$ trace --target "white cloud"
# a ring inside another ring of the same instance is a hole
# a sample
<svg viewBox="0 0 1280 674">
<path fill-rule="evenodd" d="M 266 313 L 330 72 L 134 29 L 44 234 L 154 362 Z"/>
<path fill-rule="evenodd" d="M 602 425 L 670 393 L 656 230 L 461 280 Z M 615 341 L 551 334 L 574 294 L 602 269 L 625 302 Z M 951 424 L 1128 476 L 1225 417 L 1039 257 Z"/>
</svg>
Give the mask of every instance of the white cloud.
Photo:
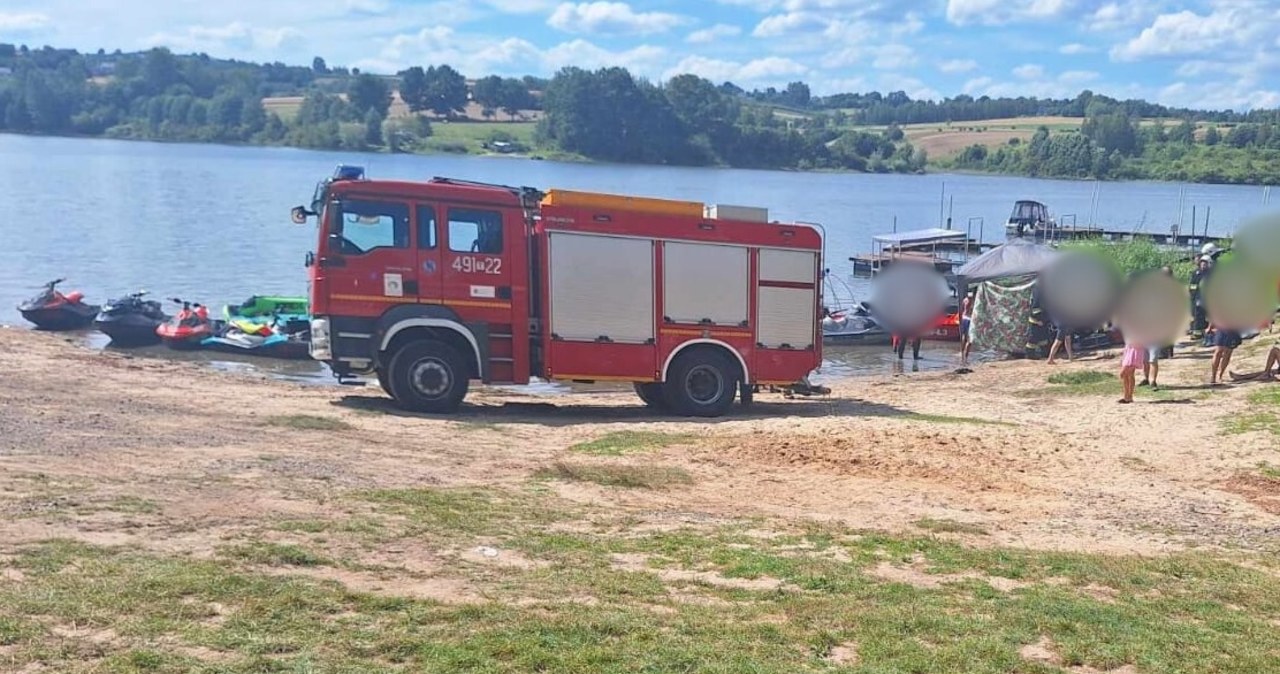
<svg viewBox="0 0 1280 674">
<path fill-rule="evenodd" d="M 279 49 L 288 42 L 302 38 L 302 32 L 292 27 L 285 27 L 265 29 L 252 27 L 241 22 L 234 22 L 221 26 L 188 26 L 183 32 L 169 33 L 163 32 L 154 34 L 143 40 L 149 46 L 165 46 L 177 51 L 202 52 L 232 50 Z"/>
<path fill-rule="evenodd" d="M 651 45 L 643 45 L 630 49 L 616 52 L 605 49 L 585 40 L 578 39 L 549 48 L 541 57 L 547 71 L 554 71 L 567 66 L 576 66 L 584 68 L 596 68 L 618 66 L 627 68 L 634 75 L 641 77 L 655 77 L 660 74 L 661 64 L 666 60 L 668 53 L 664 48 Z"/>
<path fill-rule="evenodd" d="M 874 68 L 882 70 L 899 70 L 913 66 L 918 60 L 912 48 L 899 44 L 890 44 L 879 48 L 876 52 L 876 56 L 872 64 Z"/>
<path fill-rule="evenodd" d="M 734 61 L 714 59 L 694 55 L 686 57 L 664 74 L 664 80 L 680 74 L 695 74 L 717 83 L 727 81 L 746 86 L 771 85 L 781 85 L 786 80 L 804 76 L 810 71 L 803 65 L 790 59 L 775 56 L 756 59 L 744 63 Z"/>
<path fill-rule="evenodd" d="M 1069 43 L 1062 46 L 1058 49 L 1058 53 L 1065 55 L 1078 55 L 1091 53 L 1097 50 L 1095 48 L 1079 43 Z"/>
<path fill-rule="evenodd" d="M 614 35 L 629 34 L 645 35 L 666 32 L 687 22 L 686 17 L 664 12 L 635 12 L 628 4 L 621 2 L 596 1 L 580 3 L 561 3 L 547 20 L 548 25 L 564 32 Z"/>
<path fill-rule="evenodd" d="M 830 23 L 828 19 L 816 13 L 804 12 L 791 12 L 783 14 L 766 17 L 757 25 L 752 34 L 756 37 L 779 37 L 798 33 L 815 32 L 825 29 Z"/>
<path fill-rule="evenodd" d="M 1150 4 L 1146 4 L 1138 2 L 1109 2 L 1096 10 L 1085 19 L 1085 26 L 1092 31 L 1105 32 L 1131 29 L 1149 20 L 1159 10 Z"/>
<path fill-rule="evenodd" d="M 1217 7 L 1206 16 L 1187 10 L 1157 16 L 1152 24 L 1131 40 L 1112 48 L 1111 55 L 1114 60 L 1133 61 L 1151 58 L 1174 57 L 1202 54 L 1222 54 L 1223 49 L 1243 49 L 1252 47 L 1271 35 L 1280 19 L 1280 9 L 1267 9 L 1262 4 L 1244 0 L 1218 0 Z"/>
<path fill-rule="evenodd" d="M 918 79 L 910 77 L 902 77 L 895 75 L 884 75 L 879 80 L 877 90 L 884 92 L 903 91 L 914 100 L 939 100 L 943 98 L 942 94 L 927 85 Z"/>
<path fill-rule="evenodd" d="M 1031 80 L 1042 79 L 1045 74 L 1044 67 L 1034 64 L 1025 64 L 1012 69 L 1012 74 L 1016 77 L 1026 80 Z"/>
<path fill-rule="evenodd" d="M 623 51 L 611 51 L 586 40 L 578 39 L 558 44 L 544 50 L 530 42 L 519 38 L 494 39 L 483 35 L 461 34 L 446 26 L 430 26 L 412 34 L 404 34 L 393 37 L 376 56 L 358 61 L 352 64 L 368 72 L 393 73 L 412 65 L 448 63 L 465 75 L 475 77 L 492 74 L 521 75 L 536 73 L 550 74 L 563 67 L 574 66 L 590 69 L 615 66 L 626 67 L 635 77 L 658 77 L 669 55 L 665 49 L 651 45 L 643 45 Z"/>
<path fill-rule="evenodd" d="M 708 44 L 719 40 L 723 38 L 736 36 L 741 33 L 741 28 L 734 25 L 722 24 L 718 24 L 707 28 L 698 30 L 691 33 L 686 37 L 686 42 L 693 44 Z"/>
<path fill-rule="evenodd" d="M 1010 97 L 1030 96 L 1040 98 L 1052 98 L 1059 99 L 1076 97 L 1086 85 L 1099 79 L 1100 75 L 1096 72 L 1079 70 L 1067 71 L 1051 77 L 1041 67 L 1034 64 L 1013 69 L 1018 80 L 1002 82 L 986 76 L 975 78 L 966 82 L 962 88 L 962 92 L 973 96 Z"/>
<path fill-rule="evenodd" d="M 485 4 L 489 5 L 501 12 L 509 14 L 530 14 L 549 10 L 556 5 L 557 0 L 484 0 Z"/>
<path fill-rule="evenodd" d="M 950 59 L 939 63 L 937 67 L 939 71 L 945 74 L 957 74 L 969 72 L 978 68 L 978 63 L 972 59 Z"/>
<path fill-rule="evenodd" d="M 48 15 L 36 12 L 0 12 L 0 33 L 14 33 L 34 31 L 48 27 L 52 23 Z"/>
<path fill-rule="evenodd" d="M 390 8 L 390 4 L 389 0 L 346 0 L 345 5 L 348 12 L 359 14 L 380 15 L 386 13 Z"/>
<path fill-rule="evenodd" d="M 1023 21 L 1032 21 L 1052 19 L 1064 15 L 1074 4 L 1075 0 L 948 0 L 946 8 L 946 17 L 952 23 L 958 25 L 999 25 Z"/>
<path fill-rule="evenodd" d="M 823 67 L 829 69 L 841 69 L 849 67 L 861 62 L 865 54 L 863 48 L 856 45 L 852 45 L 839 50 L 825 53 L 821 62 Z"/>
</svg>

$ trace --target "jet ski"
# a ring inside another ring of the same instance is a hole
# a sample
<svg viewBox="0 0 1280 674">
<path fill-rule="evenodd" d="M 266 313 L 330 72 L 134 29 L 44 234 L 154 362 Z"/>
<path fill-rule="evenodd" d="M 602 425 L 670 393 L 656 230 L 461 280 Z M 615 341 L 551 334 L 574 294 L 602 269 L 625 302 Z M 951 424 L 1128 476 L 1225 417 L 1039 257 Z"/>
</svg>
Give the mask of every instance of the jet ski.
<svg viewBox="0 0 1280 674">
<path fill-rule="evenodd" d="M 244 319 L 228 320 L 225 331 L 202 339 L 201 345 L 206 348 L 223 352 L 276 358 L 301 360 L 309 358 L 309 323 L 280 317 L 271 323 L 266 324 Z"/>
<path fill-rule="evenodd" d="M 144 346 L 159 343 L 161 339 L 156 329 L 171 318 L 163 310 L 159 302 L 152 300 L 144 300 L 145 290 L 121 298 L 109 300 L 102 308 L 93 323 L 94 328 L 107 335 L 111 340 L 111 345 L 122 346 Z"/>
<path fill-rule="evenodd" d="M 187 350 L 199 348 L 203 340 L 221 332 L 225 326 L 224 322 L 210 320 L 206 306 L 176 298 L 171 299 L 182 307 L 178 314 L 156 328 L 156 333 L 164 344 L 172 349 Z"/>
<path fill-rule="evenodd" d="M 865 302 L 852 309 L 825 310 L 821 325 L 824 345 L 889 345 L 893 336 L 875 320 Z"/>
<path fill-rule="evenodd" d="M 83 294 L 77 290 L 64 295 L 55 287 L 66 279 L 57 279 L 44 285 L 40 293 L 17 306 L 23 318 L 32 323 L 40 330 L 59 331 L 83 329 L 90 325 L 99 311 L 100 306 L 85 303 Z"/>
</svg>

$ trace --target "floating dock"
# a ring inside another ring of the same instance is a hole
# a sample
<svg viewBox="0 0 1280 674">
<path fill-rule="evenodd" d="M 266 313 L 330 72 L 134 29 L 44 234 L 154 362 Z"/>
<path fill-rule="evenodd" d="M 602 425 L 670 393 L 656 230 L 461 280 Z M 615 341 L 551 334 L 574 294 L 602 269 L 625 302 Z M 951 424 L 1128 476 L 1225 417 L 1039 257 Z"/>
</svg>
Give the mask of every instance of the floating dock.
<svg viewBox="0 0 1280 674">
<path fill-rule="evenodd" d="M 1219 244 L 1230 237 L 1200 234 L 1186 234 L 1173 230 L 1164 233 L 1158 232 L 1112 230 L 1096 227 L 1060 227 L 1034 230 L 1034 241 L 1042 243 L 1050 243 L 1056 241 L 1091 239 L 1120 242 L 1133 240 L 1139 238 L 1149 240 L 1158 245 L 1197 249 L 1207 243 Z M 1016 232 L 1006 230 L 1007 238 L 1016 238 Z"/>
</svg>

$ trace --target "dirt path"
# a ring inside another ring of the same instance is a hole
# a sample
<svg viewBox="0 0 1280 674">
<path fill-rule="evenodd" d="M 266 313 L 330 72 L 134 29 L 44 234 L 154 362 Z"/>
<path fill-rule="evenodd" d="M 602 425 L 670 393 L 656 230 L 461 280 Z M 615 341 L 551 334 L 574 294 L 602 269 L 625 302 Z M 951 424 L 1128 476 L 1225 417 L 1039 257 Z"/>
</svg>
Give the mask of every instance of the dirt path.
<svg viewBox="0 0 1280 674">
<path fill-rule="evenodd" d="M 1191 353 L 1168 364 L 1162 378 L 1176 390 L 1134 405 L 1118 406 L 1111 396 L 1065 394 L 1044 389 L 1047 372 L 1114 368 L 1114 360 L 1095 360 L 1057 366 L 1021 362 L 986 365 L 971 374 L 915 375 L 849 380 L 824 399 L 790 401 L 762 393 L 753 412 L 710 423 L 650 415 L 629 393 L 590 393 L 541 399 L 493 390 L 480 390 L 462 415 L 448 419 L 399 414 L 379 390 L 308 386 L 210 370 L 196 365 L 88 351 L 55 336 L 0 328 L 0 555 L 28 542 L 61 536 L 96 543 L 126 543 L 166 552 L 209 553 L 227 539 L 280 518 L 327 517 L 337 506 L 333 496 L 349 490 L 439 485 L 520 486 L 558 459 L 585 460 L 567 448 L 614 431 L 639 430 L 692 434 L 694 441 L 613 462 L 680 466 L 692 474 L 693 484 L 665 490 L 618 489 L 577 482 L 551 482 L 562 496 L 655 524 L 676 519 L 757 516 L 836 520 L 861 528 L 914 531 L 918 520 L 953 521 L 987 533 L 974 543 L 1053 549 L 1154 553 L 1192 546 L 1232 546 L 1265 550 L 1280 532 L 1274 499 L 1254 481 L 1240 479 L 1265 462 L 1280 463 L 1277 436 L 1263 431 L 1224 436 L 1222 418 L 1249 410 L 1248 393 L 1265 384 L 1202 392 L 1196 383 L 1207 364 Z"/>
</svg>

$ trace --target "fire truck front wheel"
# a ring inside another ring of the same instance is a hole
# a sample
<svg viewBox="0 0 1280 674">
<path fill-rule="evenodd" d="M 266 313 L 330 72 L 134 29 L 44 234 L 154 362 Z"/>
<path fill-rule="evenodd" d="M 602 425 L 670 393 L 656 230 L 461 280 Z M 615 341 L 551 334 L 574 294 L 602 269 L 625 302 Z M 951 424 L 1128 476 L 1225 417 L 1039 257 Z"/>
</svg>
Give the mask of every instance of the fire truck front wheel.
<svg viewBox="0 0 1280 674">
<path fill-rule="evenodd" d="M 699 349 L 680 354 L 672 364 L 663 387 L 664 396 L 671 410 L 684 416 L 715 417 L 722 416 L 730 410 L 736 394 L 740 377 L 737 364 L 722 352 L 706 349 Z"/>
<path fill-rule="evenodd" d="M 411 411 L 433 413 L 449 413 L 457 410 L 469 388 L 469 375 L 465 359 L 452 346 L 439 341 L 425 340 L 406 343 L 390 358 L 389 381 L 392 396 L 401 408 Z"/>
</svg>

